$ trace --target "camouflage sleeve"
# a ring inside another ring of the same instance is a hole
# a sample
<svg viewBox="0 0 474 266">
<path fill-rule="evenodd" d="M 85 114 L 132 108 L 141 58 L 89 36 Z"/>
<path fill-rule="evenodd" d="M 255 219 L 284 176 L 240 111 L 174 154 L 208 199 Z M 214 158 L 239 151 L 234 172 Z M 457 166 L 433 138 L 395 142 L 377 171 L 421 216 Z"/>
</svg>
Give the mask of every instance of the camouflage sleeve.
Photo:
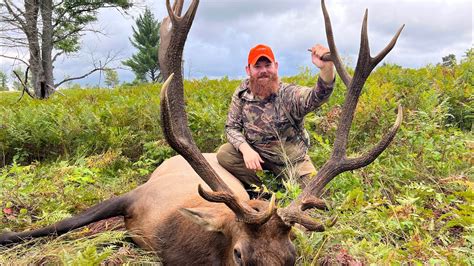
<svg viewBox="0 0 474 266">
<path fill-rule="evenodd" d="M 225 131 L 228 142 L 234 146 L 237 151 L 239 147 L 244 141 L 245 143 L 245 138 L 242 132 L 243 131 L 242 116 L 242 103 L 238 95 L 239 90 L 238 88 L 232 97 L 232 100 L 229 109 L 225 126 Z"/>
<path fill-rule="evenodd" d="M 318 81 L 314 88 L 312 88 L 301 86 L 294 86 L 288 91 L 289 95 L 285 97 L 288 102 L 288 105 L 291 106 L 291 114 L 295 120 L 302 120 L 306 114 L 314 110 L 318 107 L 327 102 L 333 90 L 335 79 L 329 84 L 325 83 L 321 78 L 318 78 Z"/>
</svg>

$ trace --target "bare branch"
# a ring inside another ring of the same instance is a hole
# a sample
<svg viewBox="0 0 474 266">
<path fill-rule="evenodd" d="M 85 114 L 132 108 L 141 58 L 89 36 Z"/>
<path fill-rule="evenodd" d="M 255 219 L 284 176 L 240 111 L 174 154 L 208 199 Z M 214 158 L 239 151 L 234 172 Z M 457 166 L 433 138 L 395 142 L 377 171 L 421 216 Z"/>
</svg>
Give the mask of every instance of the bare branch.
<svg viewBox="0 0 474 266">
<path fill-rule="evenodd" d="M 53 56 L 52 60 L 53 64 L 57 59 L 57 58 L 66 52 L 63 51 L 61 51 L 57 53 Z"/>
<path fill-rule="evenodd" d="M 103 71 L 107 69 L 103 67 L 98 67 L 100 68 L 95 68 L 90 71 L 87 73 L 83 75 L 75 77 L 67 78 L 56 84 L 53 86 L 56 88 L 65 83 L 70 81 L 75 80 L 82 79 L 88 76 L 97 71 Z"/>
<path fill-rule="evenodd" d="M 61 36 L 58 36 L 56 31 L 55 30 L 53 36 L 56 38 L 53 38 L 53 44 L 55 44 L 69 37 L 82 31 L 86 31 L 85 28 L 85 26 L 81 27 L 80 27 Z M 94 30 L 90 30 L 90 31 L 95 32 Z M 89 31 L 88 29 L 87 31 Z"/>
<path fill-rule="evenodd" d="M 11 3 L 10 4 L 20 15 L 24 16 L 24 11 L 22 10 L 17 6 L 10 1 L 7 1 Z"/>
<path fill-rule="evenodd" d="M 7 42 L 1 42 L 0 40 L 0 46 L 4 48 L 18 48 L 22 47 L 24 48 L 28 48 L 27 44 L 22 42 L 19 42 L 18 44 Z"/>
<path fill-rule="evenodd" d="M 15 19 L 15 20 L 19 22 L 24 32 L 26 29 L 26 23 L 20 16 L 20 15 L 24 15 L 23 11 L 22 11 L 17 7 L 11 3 L 12 2 L 8 0 L 4 0 L 5 7 L 6 7 L 8 11 Z M 13 8 L 20 11 L 20 14 L 16 13 L 13 9 Z"/>
<path fill-rule="evenodd" d="M 20 97 L 17 101 L 18 103 L 21 100 L 25 92 L 32 98 L 34 99 L 35 97 L 32 95 L 27 87 L 27 80 L 29 69 L 29 67 L 28 66 L 25 72 L 25 75 L 24 82 L 16 71 L 13 71 L 14 74 L 17 78 L 21 84 L 23 88 L 22 93 Z"/>
<path fill-rule="evenodd" d="M 110 65 L 109 64 L 117 59 L 117 54 L 112 55 L 109 53 L 105 59 L 105 61 L 103 64 L 99 59 L 99 63 L 95 62 L 93 64 L 94 68 L 85 74 L 79 76 L 67 78 L 61 81 L 54 85 L 55 88 L 57 88 L 61 85 L 67 82 L 74 80 L 82 79 L 98 71 L 104 71 L 111 68 L 106 66 Z M 93 60 L 94 62 L 94 58 L 92 55 Z"/>
<path fill-rule="evenodd" d="M 62 95 L 62 96 L 66 96 L 56 88 L 48 84 L 46 85 L 54 91 Z"/>
<path fill-rule="evenodd" d="M 0 57 L 3 57 L 8 59 L 17 60 L 23 63 L 28 66 L 29 66 L 29 63 L 24 60 L 17 57 L 14 57 L 0 54 Z"/>
<path fill-rule="evenodd" d="M 10 25 L 14 27 L 16 29 L 21 29 L 21 24 L 13 17 L 8 13 L 6 13 L 1 15 L 0 14 L 0 19 L 3 23 L 2 22 L 2 26 L 4 29 L 6 25 Z"/>
</svg>

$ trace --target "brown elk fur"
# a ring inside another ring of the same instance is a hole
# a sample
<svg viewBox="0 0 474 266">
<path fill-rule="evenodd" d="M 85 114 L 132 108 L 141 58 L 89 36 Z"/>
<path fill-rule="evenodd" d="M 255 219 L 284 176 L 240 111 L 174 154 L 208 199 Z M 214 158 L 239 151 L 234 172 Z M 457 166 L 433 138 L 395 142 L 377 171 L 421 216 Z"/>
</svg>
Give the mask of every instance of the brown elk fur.
<svg viewBox="0 0 474 266">
<path fill-rule="evenodd" d="M 268 222 L 261 226 L 254 226 L 241 223 L 235 221 L 235 215 L 225 206 L 221 204 L 216 212 L 220 215 L 223 220 L 222 227 L 212 231 L 209 231 L 177 213 L 169 216 L 165 221 L 165 225 L 158 229 L 158 233 L 161 237 L 159 240 L 158 247 L 160 257 L 166 258 L 165 263 L 172 265 L 183 265 L 192 261 L 197 265 L 226 265 L 233 260 L 233 249 L 237 245 L 246 250 L 242 254 L 250 254 L 251 258 L 246 258 L 246 262 L 253 262 L 249 265 L 293 265 L 296 252 L 289 238 L 289 233 L 291 228 L 285 225 L 278 215 L 275 214 Z M 251 206 L 260 209 L 266 208 L 268 203 L 260 201 L 250 201 Z M 208 204 L 208 206 L 198 206 L 202 208 L 209 207 L 215 210 L 216 206 L 210 206 L 213 204 Z M 184 252 L 188 252 L 185 257 L 179 255 Z M 207 246 L 202 244 L 207 242 Z M 183 252 L 176 252 L 180 250 Z"/>
<path fill-rule="evenodd" d="M 11 233 L 0 235 L 0 245 L 21 241 L 26 238 L 60 234 L 95 221 L 97 214 L 105 210 L 113 216 L 123 215 L 126 227 L 133 239 L 141 248 L 153 251 L 168 265 L 234 265 L 233 256 L 235 246 L 244 251 L 246 261 L 253 265 L 294 265 L 295 249 L 289 238 L 290 229 L 275 212 L 268 222 L 260 226 L 238 222 L 234 213 L 225 204 L 208 202 L 198 195 L 197 187 L 200 183 L 205 189 L 209 189 L 182 156 L 175 156 L 162 163 L 154 172 L 146 183 L 124 195 L 99 204 L 74 217 L 65 220 L 46 228 L 19 233 Z M 218 164 L 215 154 L 203 154 L 206 159 L 233 191 L 238 198 L 246 202 L 256 210 L 261 211 L 267 208 L 268 202 L 250 199 L 238 180 Z"/>
<path fill-rule="evenodd" d="M 255 250 L 244 254 L 254 254 L 259 259 L 267 257 L 272 258 L 289 257 L 289 262 L 294 256 L 294 248 L 289 239 L 290 228 L 275 214 L 268 222 L 261 226 L 254 226 L 236 221 L 235 214 L 225 205 L 221 203 L 212 203 L 205 200 L 197 194 L 197 185 L 201 184 L 207 188 L 204 183 L 181 156 L 176 156 L 164 162 L 152 175 L 148 182 L 129 193 L 135 200 L 128 208 L 125 220 L 127 229 L 134 234 L 133 240 L 144 248 L 157 251 L 159 256 L 164 259 L 165 263 L 172 265 L 182 265 L 192 263 L 198 265 L 210 264 L 223 265 L 232 262 L 234 245 L 238 242 L 245 243 L 251 241 Z M 268 202 L 253 200 L 249 201 L 248 195 L 238 180 L 218 164 L 214 154 L 204 154 L 205 158 L 240 199 L 249 202 L 250 206 L 260 211 L 267 207 Z M 203 215 L 207 215 L 208 223 L 196 220 L 183 213 L 183 209 L 196 211 Z M 283 254 L 288 253 L 288 256 L 271 256 L 260 254 L 254 243 L 259 241 L 264 248 L 265 253 L 277 252 Z M 274 251 L 270 247 L 276 241 L 283 245 L 275 245 Z M 285 265 L 285 263 L 275 263 L 279 265 Z"/>
</svg>

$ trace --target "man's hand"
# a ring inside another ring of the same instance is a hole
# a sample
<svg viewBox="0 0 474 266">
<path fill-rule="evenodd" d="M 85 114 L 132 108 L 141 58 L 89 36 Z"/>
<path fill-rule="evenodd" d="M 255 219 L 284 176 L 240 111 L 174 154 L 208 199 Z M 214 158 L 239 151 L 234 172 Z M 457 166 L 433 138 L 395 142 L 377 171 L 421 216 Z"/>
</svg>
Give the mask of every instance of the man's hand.
<svg viewBox="0 0 474 266">
<path fill-rule="evenodd" d="M 328 48 L 323 46 L 319 44 L 317 44 L 311 48 L 311 55 L 313 64 L 317 66 L 321 71 L 320 76 L 326 83 L 331 83 L 334 79 L 335 75 L 334 66 L 333 62 L 327 61 L 322 61 L 321 58 L 324 54 L 331 52 Z"/>
<path fill-rule="evenodd" d="M 261 158 L 259 154 L 250 147 L 249 144 L 244 142 L 239 147 L 239 151 L 242 153 L 245 164 L 248 169 L 253 170 L 262 170 L 261 163 L 265 162 L 261 159 Z"/>
</svg>

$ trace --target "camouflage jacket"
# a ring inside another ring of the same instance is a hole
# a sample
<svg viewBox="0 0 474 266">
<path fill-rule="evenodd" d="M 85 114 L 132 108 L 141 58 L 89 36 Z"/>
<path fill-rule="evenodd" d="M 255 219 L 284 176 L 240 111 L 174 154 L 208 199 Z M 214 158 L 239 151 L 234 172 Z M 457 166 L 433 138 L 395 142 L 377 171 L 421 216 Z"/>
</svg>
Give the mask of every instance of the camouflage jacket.
<svg viewBox="0 0 474 266">
<path fill-rule="evenodd" d="M 282 165 L 289 162 L 297 162 L 303 159 L 307 152 L 310 140 L 304 127 L 304 116 L 326 102 L 333 90 L 334 82 L 327 84 L 319 78 L 316 86 L 312 88 L 291 84 L 281 83 L 278 92 L 262 100 L 254 97 L 249 88 L 249 80 L 247 79 L 242 82 L 233 95 L 226 122 L 225 130 L 228 141 L 237 149 L 245 141 L 259 153 L 263 160 L 268 160 L 272 163 Z"/>
</svg>

